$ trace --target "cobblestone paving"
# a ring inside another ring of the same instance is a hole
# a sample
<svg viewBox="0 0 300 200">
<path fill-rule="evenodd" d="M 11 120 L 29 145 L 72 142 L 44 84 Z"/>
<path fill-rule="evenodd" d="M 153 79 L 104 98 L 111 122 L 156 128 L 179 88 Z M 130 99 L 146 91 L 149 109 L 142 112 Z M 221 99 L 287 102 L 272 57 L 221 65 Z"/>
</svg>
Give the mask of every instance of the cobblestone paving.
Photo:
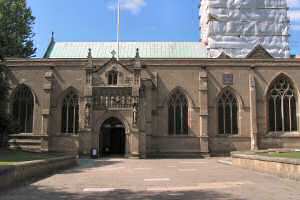
<svg viewBox="0 0 300 200">
<path fill-rule="evenodd" d="M 254 172 L 218 163 L 216 158 L 208 159 L 175 159 L 141 160 L 112 159 L 102 160 L 81 160 L 80 166 L 76 168 L 62 172 L 27 186 L 17 188 L 0 194 L 0 200 L 69 200 L 73 199 L 78 200 L 90 200 L 94 199 L 113 200 L 158 200 L 162 199 L 171 200 L 206 200 L 210 199 L 215 200 L 225 200 L 229 199 L 240 200 L 300 200 L 300 182 L 284 179 L 269 175 Z"/>
</svg>

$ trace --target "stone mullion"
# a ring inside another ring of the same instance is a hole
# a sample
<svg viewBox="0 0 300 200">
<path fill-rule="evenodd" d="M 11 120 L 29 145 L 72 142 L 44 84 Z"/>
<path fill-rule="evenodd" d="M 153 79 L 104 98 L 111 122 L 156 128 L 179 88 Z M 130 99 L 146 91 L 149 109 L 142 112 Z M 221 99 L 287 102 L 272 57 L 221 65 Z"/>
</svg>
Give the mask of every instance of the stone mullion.
<svg viewBox="0 0 300 200">
<path fill-rule="evenodd" d="M 288 97 L 289 101 L 289 121 L 290 129 L 290 133 L 292 130 L 292 123 L 291 110 L 291 97 Z"/>
<path fill-rule="evenodd" d="M 225 136 L 226 132 L 226 102 L 223 102 L 222 107 L 223 105 L 223 133 Z"/>
<path fill-rule="evenodd" d="M 25 127 L 24 129 L 26 134 L 27 132 L 28 134 L 28 126 L 27 128 L 28 122 L 28 102 L 25 101 L 25 125 L 24 123 Z"/>
<path fill-rule="evenodd" d="M 173 133 L 171 134 L 176 135 L 176 103 L 175 103 L 171 106 L 173 106 Z"/>
<path fill-rule="evenodd" d="M 284 121 L 285 123 L 284 109 L 284 95 L 282 95 L 281 98 L 281 117 L 282 131 L 283 133 L 285 130 L 285 125 Z"/>
<path fill-rule="evenodd" d="M 76 105 L 77 104 L 73 105 L 73 125 L 72 123 L 73 127 L 73 135 L 77 134 L 76 133 Z"/>
<path fill-rule="evenodd" d="M 232 136 L 233 132 L 233 114 L 232 107 L 232 103 L 229 104 L 230 110 L 230 130 L 231 128 L 230 133 Z"/>
<path fill-rule="evenodd" d="M 184 134 L 183 127 L 183 111 L 182 104 L 180 104 L 180 116 L 181 122 L 180 120 L 181 126 L 181 134 Z"/>
<path fill-rule="evenodd" d="M 276 133 L 277 129 L 277 109 L 276 102 L 276 98 L 277 97 L 273 98 L 274 112 L 274 117 L 275 115 L 274 120 L 274 130 Z"/>
</svg>

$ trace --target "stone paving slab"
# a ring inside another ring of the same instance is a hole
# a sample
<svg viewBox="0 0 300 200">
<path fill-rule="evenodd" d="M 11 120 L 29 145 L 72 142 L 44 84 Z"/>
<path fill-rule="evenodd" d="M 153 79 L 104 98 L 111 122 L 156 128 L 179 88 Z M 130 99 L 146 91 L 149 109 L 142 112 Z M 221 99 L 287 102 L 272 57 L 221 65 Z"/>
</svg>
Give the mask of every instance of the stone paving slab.
<svg viewBox="0 0 300 200">
<path fill-rule="evenodd" d="M 209 199 L 224 200 L 234 199 L 235 200 L 249 200 L 253 199 L 266 200 L 300 200 L 300 182 L 280 178 L 234 167 L 218 163 L 219 159 L 213 158 L 207 159 L 168 159 L 146 160 L 109 159 L 105 160 L 81 160 L 80 166 L 29 185 L 5 192 L 0 194 L 0 200 L 54 200 L 70 199 L 81 200 L 97 199 L 110 200 L 118 199 L 139 200 L 157 200 L 162 199 L 171 200 L 176 199 L 199 200 L 197 199 L 205 200 Z"/>
</svg>

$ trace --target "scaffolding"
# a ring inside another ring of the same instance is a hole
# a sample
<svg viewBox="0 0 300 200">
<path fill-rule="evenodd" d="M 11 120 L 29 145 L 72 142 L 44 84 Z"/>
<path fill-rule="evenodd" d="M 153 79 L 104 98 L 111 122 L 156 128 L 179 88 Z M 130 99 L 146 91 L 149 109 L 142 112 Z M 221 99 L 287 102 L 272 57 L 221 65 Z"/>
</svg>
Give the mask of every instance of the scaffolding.
<svg viewBox="0 0 300 200">
<path fill-rule="evenodd" d="M 232 57 L 237 58 L 242 58 L 249 54 L 252 49 L 259 44 L 265 48 L 274 58 L 288 58 L 290 54 L 288 39 L 289 39 L 289 19 L 287 15 L 287 11 L 288 9 L 286 0 L 201 0 L 200 14 L 201 40 L 203 44 L 205 44 L 208 50 L 209 57 L 218 57 L 223 52 Z"/>
</svg>

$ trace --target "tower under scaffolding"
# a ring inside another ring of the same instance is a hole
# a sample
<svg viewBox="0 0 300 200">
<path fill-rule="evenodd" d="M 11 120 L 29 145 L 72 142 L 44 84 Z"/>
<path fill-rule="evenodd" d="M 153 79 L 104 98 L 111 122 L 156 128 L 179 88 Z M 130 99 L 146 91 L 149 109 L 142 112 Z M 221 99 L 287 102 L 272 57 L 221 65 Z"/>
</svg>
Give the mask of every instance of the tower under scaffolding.
<svg viewBox="0 0 300 200">
<path fill-rule="evenodd" d="M 241 58 L 245 57 L 253 48 L 259 44 L 265 48 L 273 57 L 280 58 L 286 58 L 290 56 L 289 43 L 288 44 L 289 34 L 289 19 L 287 15 L 287 11 L 288 9 L 286 0 L 202 0 L 201 3 L 200 12 L 201 42 L 207 46 L 209 57 L 217 57 L 223 52 L 232 57 Z"/>
</svg>

